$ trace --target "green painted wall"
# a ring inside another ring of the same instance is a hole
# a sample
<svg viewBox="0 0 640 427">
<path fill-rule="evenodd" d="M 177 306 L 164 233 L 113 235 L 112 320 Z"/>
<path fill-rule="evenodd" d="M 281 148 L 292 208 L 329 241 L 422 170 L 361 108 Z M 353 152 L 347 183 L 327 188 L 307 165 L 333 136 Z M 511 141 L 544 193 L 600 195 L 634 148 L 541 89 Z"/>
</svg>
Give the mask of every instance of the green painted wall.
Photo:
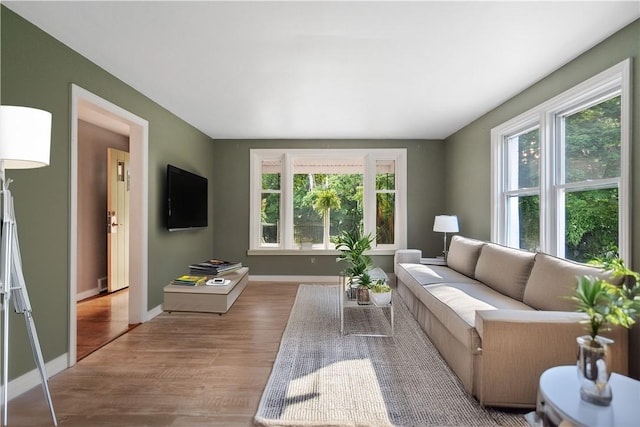
<svg viewBox="0 0 640 427">
<path fill-rule="evenodd" d="M 162 287 L 175 276 L 184 273 L 188 264 L 212 253 L 213 225 L 201 231 L 170 233 L 164 228 L 164 175 L 167 162 L 201 174 L 212 180 L 213 146 L 211 139 L 124 83 L 1 5 L 1 86 L 0 99 L 2 104 L 27 106 L 44 109 L 53 113 L 51 165 L 45 168 L 7 172 L 15 181 L 11 187 L 14 194 L 24 272 L 44 357 L 48 361 L 67 352 L 69 340 L 68 333 L 69 294 L 70 142 L 70 90 L 72 82 L 149 121 L 149 233 L 148 309 L 162 304 Z M 34 368 L 23 319 L 12 314 L 11 331 L 10 377 L 14 378 Z"/>
<path fill-rule="evenodd" d="M 216 140 L 214 166 L 214 228 L 216 232 L 214 246 L 215 256 L 241 261 L 251 269 L 251 274 L 260 275 L 337 275 L 343 266 L 335 261 L 335 256 L 316 256 L 313 265 L 310 256 L 281 256 L 247 255 L 249 240 L 249 154 L 251 148 L 406 148 L 408 160 L 408 247 L 422 249 L 426 255 L 434 256 L 441 252 L 442 236 L 432 231 L 434 215 L 442 213 L 444 196 L 443 183 L 443 157 L 444 149 L 442 141 L 409 140 Z M 379 256 L 374 258 L 375 264 L 388 272 L 393 272 L 393 256 Z"/>
<path fill-rule="evenodd" d="M 632 248 L 633 258 L 630 263 L 635 270 L 640 270 L 640 172 L 640 89 L 640 19 L 631 24 L 529 88 L 446 139 L 445 148 L 447 192 L 445 202 L 446 209 L 459 215 L 461 230 L 466 235 L 486 240 L 490 239 L 490 132 L 492 128 L 522 113 L 628 58 L 632 58 L 632 192 L 633 212 Z M 633 363 L 629 370 L 640 378 L 640 327 L 636 327 L 632 334 L 633 338 L 630 359 Z"/>
</svg>

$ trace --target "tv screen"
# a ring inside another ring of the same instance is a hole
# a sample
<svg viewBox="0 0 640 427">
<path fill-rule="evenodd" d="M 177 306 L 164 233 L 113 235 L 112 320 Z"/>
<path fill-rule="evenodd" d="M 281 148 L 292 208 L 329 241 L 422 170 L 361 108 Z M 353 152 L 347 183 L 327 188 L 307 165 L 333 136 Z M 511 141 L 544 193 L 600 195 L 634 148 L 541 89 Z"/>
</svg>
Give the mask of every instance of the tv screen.
<svg viewBox="0 0 640 427">
<path fill-rule="evenodd" d="M 171 231 L 207 227 L 208 223 L 208 180 L 205 178 L 172 165 L 167 165 L 167 228 Z"/>
</svg>

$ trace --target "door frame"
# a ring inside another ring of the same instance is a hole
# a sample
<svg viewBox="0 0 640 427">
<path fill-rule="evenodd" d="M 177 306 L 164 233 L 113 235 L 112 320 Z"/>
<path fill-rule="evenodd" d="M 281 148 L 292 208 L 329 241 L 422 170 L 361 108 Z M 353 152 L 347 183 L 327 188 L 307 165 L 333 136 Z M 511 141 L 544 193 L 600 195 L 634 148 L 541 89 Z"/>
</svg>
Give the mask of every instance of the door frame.
<svg viewBox="0 0 640 427">
<path fill-rule="evenodd" d="M 130 253 L 129 323 L 141 323 L 148 320 L 148 177 L 149 122 L 75 84 L 71 84 L 71 146 L 70 246 L 69 327 L 68 365 L 73 366 L 77 361 L 77 311 L 76 302 L 77 286 L 78 216 L 78 122 L 80 109 L 89 109 L 107 123 L 120 127 L 124 125 L 129 127 L 129 142 L 131 185 L 130 202 Z"/>
</svg>

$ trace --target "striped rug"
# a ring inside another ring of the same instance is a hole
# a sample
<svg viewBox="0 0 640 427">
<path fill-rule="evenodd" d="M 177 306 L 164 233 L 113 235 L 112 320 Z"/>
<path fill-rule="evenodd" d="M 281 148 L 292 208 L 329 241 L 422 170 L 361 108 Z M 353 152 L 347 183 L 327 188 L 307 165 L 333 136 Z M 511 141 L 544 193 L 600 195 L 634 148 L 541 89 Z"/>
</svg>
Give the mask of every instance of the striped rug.
<svg viewBox="0 0 640 427">
<path fill-rule="evenodd" d="M 260 424 L 272 426 L 528 426 L 522 414 L 482 408 L 474 398 L 468 395 L 397 295 L 394 295 L 395 332 L 393 337 L 368 337 L 340 334 L 339 295 L 337 286 L 315 285 L 300 285 L 272 372 L 261 399 L 255 421 Z M 350 329 L 371 331 L 389 326 L 389 311 L 380 309 L 348 309 L 344 325 Z"/>
</svg>

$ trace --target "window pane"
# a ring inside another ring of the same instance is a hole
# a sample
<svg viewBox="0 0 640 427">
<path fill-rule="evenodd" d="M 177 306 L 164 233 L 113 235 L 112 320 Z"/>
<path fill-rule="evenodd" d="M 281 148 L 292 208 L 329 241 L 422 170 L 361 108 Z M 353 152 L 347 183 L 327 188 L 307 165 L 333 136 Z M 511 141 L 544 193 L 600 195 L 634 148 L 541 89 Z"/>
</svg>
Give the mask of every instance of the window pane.
<svg viewBox="0 0 640 427">
<path fill-rule="evenodd" d="M 295 242 L 301 246 L 310 247 L 314 244 L 322 243 L 323 239 L 323 223 L 321 214 L 313 208 L 313 191 L 319 181 L 320 184 L 324 183 L 325 175 L 315 174 L 294 174 L 293 179 L 294 236 Z"/>
<path fill-rule="evenodd" d="M 318 245 L 328 248 L 332 247 L 332 241 L 344 230 L 351 230 L 361 227 L 363 218 L 362 197 L 363 174 L 347 174 L 311 173 L 305 174 L 295 173 L 294 178 L 294 238 L 297 244 L 308 243 L 303 246 Z M 336 170 L 333 166 L 329 164 L 328 171 Z M 315 171 L 323 171 L 316 167 Z M 325 234 L 325 224 L 328 229 Z M 327 214 L 328 220 L 324 221 Z"/>
<path fill-rule="evenodd" d="M 261 202 L 261 243 L 266 244 L 278 244 L 280 241 L 279 225 L 280 211 L 280 193 L 262 193 Z"/>
<path fill-rule="evenodd" d="M 336 191 L 341 203 L 340 208 L 331 211 L 331 236 L 338 236 L 344 231 L 351 231 L 355 229 L 362 229 L 363 225 L 363 174 L 349 174 L 331 175 L 329 178 L 329 187 Z"/>
<path fill-rule="evenodd" d="M 281 161 L 277 160 L 267 160 L 262 162 L 262 190 L 280 190 Z"/>
<path fill-rule="evenodd" d="M 537 251 L 540 247 L 540 199 L 538 195 L 533 195 L 529 196 L 513 196 L 507 198 L 508 220 L 508 234 L 507 241 L 509 246 L 531 251 Z"/>
<path fill-rule="evenodd" d="M 585 262 L 597 257 L 603 257 L 609 252 L 618 252 L 618 188 L 573 192 L 567 193 L 565 199 L 565 257 L 580 262 Z"/>
<path fill-rule="evenodd" d="M 376 160 L 376 190 L 395 190 L 395 161 L 391 160 Z"/>
<path fill-rule="evenodd" d="M 526 188 L 535 188 L 539 186 L 540 150 L 539 129 L 537 128 L 521 134 L 513 136 L 508 138 L 507 143 L 508 162 L 507 167 L 507 189 L 512 190 Z"/>
<path fill-rule="evenodd" d="M 376 244 L 392 244 L 395 242 L 394 233 L 395 193 L 377 193 L 376 198 Z"/>
<path fill-rule="evenodd" d="M 611 178 L 620 176 L 621 131 L 620 122 L 621 113 L 620 96 L 618 96 L 564 118 L 565 138 L 565 183 L 578 182 L 591 179 Z"/>
</svg>

